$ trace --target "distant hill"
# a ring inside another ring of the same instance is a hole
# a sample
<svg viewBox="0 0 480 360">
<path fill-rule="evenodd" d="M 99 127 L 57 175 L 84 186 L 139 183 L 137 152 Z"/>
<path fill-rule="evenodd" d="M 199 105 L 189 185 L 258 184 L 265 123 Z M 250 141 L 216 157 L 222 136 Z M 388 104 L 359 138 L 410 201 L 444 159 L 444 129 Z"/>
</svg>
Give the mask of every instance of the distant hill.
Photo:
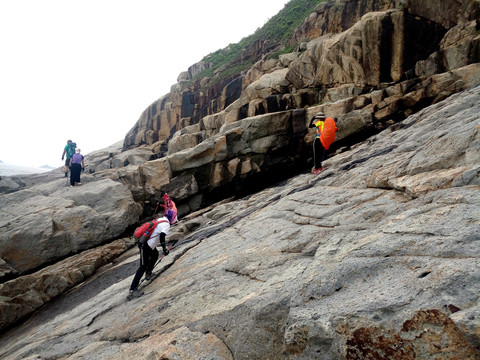
<svg viewBox="0 0 480 360">
<path fill-rule="evenodd" d="M 32 174 L 48 172 L 55 168 L 53 168 L 47 165 L 38 168 L 32 167 L 27 167 L 9 164 L 4 163 L 0 160 L 0 176 L 8 176 L 26 174 Z"/>
</svg>

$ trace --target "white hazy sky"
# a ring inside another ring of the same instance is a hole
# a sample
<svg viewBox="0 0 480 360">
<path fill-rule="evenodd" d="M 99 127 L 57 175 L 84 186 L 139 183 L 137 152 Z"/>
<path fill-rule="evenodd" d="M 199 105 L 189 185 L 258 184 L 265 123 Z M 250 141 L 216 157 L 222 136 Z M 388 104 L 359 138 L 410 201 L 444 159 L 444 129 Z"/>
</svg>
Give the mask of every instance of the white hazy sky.
<svg viewBox="0 0 480 360">
<path fill-rule="evenodd" d="M 170 91 L 179 74 L 208 54 L 250 35 L 284 7 L 288 0 L 199 1 L 189 0 L 178 1 L 128 0 L 0 0 L 0 160 L 10 164 L 38 167 L 46 164 L 56 167 L 62 166 L 61 155 L 67 139 L 74 140 L 84 155 L 111 145 L 123 139 L 145 109 L 153 102 Z"/>
</svg>

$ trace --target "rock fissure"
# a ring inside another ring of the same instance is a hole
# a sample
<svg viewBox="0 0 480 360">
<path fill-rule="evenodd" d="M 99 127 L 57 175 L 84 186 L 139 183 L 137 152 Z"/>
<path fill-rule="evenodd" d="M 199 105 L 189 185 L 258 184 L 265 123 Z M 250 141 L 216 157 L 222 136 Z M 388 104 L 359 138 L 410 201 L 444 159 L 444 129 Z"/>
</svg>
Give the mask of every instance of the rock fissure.
<svg viewBox="0 0 480 360">
<path fill-rule="evenodd" d="M 350 257 L 355 258 L 362 259 L 366 258 L 373 259 L 382 259 L 386 258 L 395 260 L 396 258 L 403 259 L 410 259 L 408 258 L 414 259 L 416 258 L 423 259 L 427 258 L 443 260 L 476 260 L 476 258 L 474 257 L 455 255 L 437 255 L 415 254 L 395 254 L 391 253 L 393 254 L 380 255 L 364 256 L 355 254 Z"/>
<path fill-rule="evenodd" d="M 235 274 L 239 276 L 243 276 L 247 277 L 252 280 L 260 282 L 265 282 L 265 280 L 262 280 L 255 277 L 248 273 L 243 273 L 243 272 L 227 268 L 225 271 L 231 273 Z"/>
<path fill-rule="evenodd" d="M 377 157 L 382 156 L 391 152 L 398 147 L 395 145 L 393 145 L 386 148 L 376 152 L 368 156 L 358 159 L 352 161 L 340 167 L 340 171 L 345 171 L 350 170 L 354 168 L 358 165 Z"/>
<path fill-rule="evenodd" d="M 170 262 L 166 264 L 162 261 L 158 264 L 162 264 L 164 265 L 159 267 L 154 268 L 154 270 L 148 284 L 143 284 L 144 280 L 145 279 L 141 280 L 141 281 L 139 285 L 142 285 L 142 289 L 148 285 L 152 282 L 162 274 L 174 265 L 176 261 L 186 254 L 188 252 L 197 246 L 202 242 L 202 240 L 198 241 L 197 244 L 190 245 L 189 247 L 182 248 L 180 252 L 176 251 L 177 252 L 170 252 L 168 256 L 172 256 L 173 253 L 173 260 Z M 180 245 L 184 245 L 183 241 Z M 138 260 L 134 261 L 137 262 Z"/>
<path fill-rule="evenodd" d="M 97 314 L 93 316 L 89 323 L 86 326 L 88 327 L 94 323 L 97 318 L 102 316 L 102 315 L 106 314 L 112 310 L 113 308 L 113 306 L 112 306 L 108 308 L 103 310 Z"/>
</svg>

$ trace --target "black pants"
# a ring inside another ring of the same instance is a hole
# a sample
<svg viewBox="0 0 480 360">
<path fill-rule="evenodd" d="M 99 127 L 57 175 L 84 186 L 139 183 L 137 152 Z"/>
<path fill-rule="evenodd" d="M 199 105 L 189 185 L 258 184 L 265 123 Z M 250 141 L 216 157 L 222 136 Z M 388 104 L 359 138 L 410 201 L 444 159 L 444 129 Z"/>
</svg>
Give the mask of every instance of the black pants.
<svg viewBox="0 0 480 360">
<path fill-rule="evenodd" d="M 131 285 L 130 290 L 134 290 L 138 287 L 140 280 L 145 272 L 149 273 L 152 271 L 159 256 L 159 253 L 157 249 L 151 249 L 151 248 L 146 241 L 140 250 L 140 265 L 135 275 Z"/>
<path fill-rule="evenodd" d="M 320 138 L 315 138 L 314 141 L 313 145 L 314 165 L 314 169 L 318 169 L 322 167 L 322 162 L 324 158 L 325 152 L 325 150 L 320 140 Z"/>
<path fill-rule="evenodd" d="M 77 181 L 78 184 L 80 182 L 80 178 L 81 168 L 82 170 L 81 164 L 72 164 L 70 167 L 70 173 L 71 171 L 70 178 L 70 182 L 73 187 Z"/>
</svg>

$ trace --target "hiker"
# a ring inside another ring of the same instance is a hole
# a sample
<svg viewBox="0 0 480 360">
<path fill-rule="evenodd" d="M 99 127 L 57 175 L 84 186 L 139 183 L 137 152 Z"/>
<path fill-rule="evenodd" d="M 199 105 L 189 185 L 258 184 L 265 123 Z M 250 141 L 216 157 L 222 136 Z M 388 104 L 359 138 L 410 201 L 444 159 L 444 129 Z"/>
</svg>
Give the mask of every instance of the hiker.
<svg viewBox="0 0 480 360">
<path fill-rule="evenodd" d="M 312 174 L 318 174 L 323 170 L 322 163 L 326 152 L 335 139 L 335 134 L 338 129 L 336 126 L 336 119 L 329 118 L 325 117 L 324 112 L 319 112 L 311 119 L 309 128 L 316 127 L 316 132 L 313 144 L 314 166 L 312 169 Z"/>
<path fill-rule="evenodd" d="M 72 187 L 76 184 L 81 185 L 80 175 L 81 171 L 84 171 L 84 157 L 81 153 L 81 149 L 76 147 L 75 154 L 71 157 L 69 165 L 70 171 L 70 183 Z"/>
<path fill-rule="evenodd" d="M 177 208 L 175 204 L 167 192 L 163 193 L 163 199 L 164 203 L 161 205 L 164 209 L 164 213 L 166 213 L 168 210 L 172 210 L 174 213 L 173 221 L 171 223 L 172 225 L 178 221 L 177 214 Z"/>
<path fill-rule="evenodd" d="M 156 221 L 159 221 L 148 240 L 141 245 L 140 250 L 140 265 L 135 275 L 130 287 L 129 294 L 130 297 L 137 297 L 143 294 L 137 290 L 137 288 L 144 273 L 145 273 L 145 279 L 148 280 L 151 278 L 153 269 L 159 256 L 159 253 L 156 247 L 160 244 L 163 250 L 163 253 L 166 257 L 169 253 L 166 247 L 166 236 L 170 229 L 170 225 L 174 218 L 174 214 L 172 210 L 168 210 L 165 215 Z"/>
<path fill-rule="evenodd" d="M 70 160 L 73 155 L 75 152 L 76 144 L 72 140 L 68 140 L 67 143 L 64 148 L 62 155 L 62 159 L 63 161 L 66 155 L 65 164 L 65 168 L 64 173 L 65 171 L 65 177 L 68 177 L 68 172 L 70 164 Z"/>
</svg>

